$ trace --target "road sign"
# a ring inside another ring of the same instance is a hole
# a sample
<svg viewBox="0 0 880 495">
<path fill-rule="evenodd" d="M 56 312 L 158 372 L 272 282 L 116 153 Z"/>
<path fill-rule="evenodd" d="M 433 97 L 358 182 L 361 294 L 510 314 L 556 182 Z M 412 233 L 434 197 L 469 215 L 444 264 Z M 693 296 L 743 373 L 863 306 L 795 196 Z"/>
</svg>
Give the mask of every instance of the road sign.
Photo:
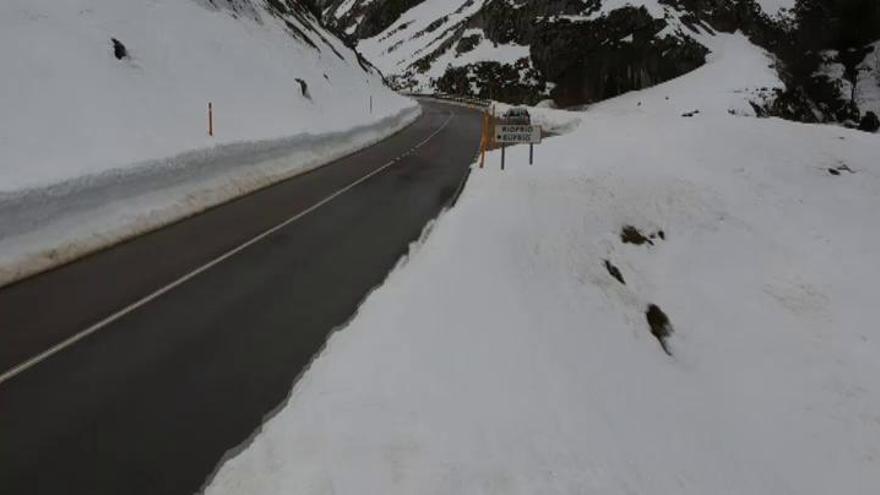
<svg viewBox="0 0 880 495">
<path fill-rule="evenodd" d="M 541 142 L 541 126 L 533 125 L 495 124 L 495 142 L 502 144 L 525 143 L 537 144 Z"/>
</svg>

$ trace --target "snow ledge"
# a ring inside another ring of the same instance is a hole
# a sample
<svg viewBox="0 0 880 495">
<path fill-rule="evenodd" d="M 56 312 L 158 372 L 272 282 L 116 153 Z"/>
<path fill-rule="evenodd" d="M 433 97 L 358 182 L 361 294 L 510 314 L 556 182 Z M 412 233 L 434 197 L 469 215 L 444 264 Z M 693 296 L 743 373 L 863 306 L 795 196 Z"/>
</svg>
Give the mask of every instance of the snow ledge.
<svg viewBox="0 0 880 495">
<path fill-rule="evenodd" d="M 398 132 L 414 122 L 423 113 L 419 104 L 413 104 L 394 115 L 349 130 L 317 135 L 305 133 L 279 139 L 232 143 L 183 153 L 166 159 L 146 161 L 130 168 L 112 170 L 43 187 L 0 194 L 0 287 L 69 262 L 86 255 L 164 226 L 231 200 L 325 165 L 377 143 Z"/>
</svg>

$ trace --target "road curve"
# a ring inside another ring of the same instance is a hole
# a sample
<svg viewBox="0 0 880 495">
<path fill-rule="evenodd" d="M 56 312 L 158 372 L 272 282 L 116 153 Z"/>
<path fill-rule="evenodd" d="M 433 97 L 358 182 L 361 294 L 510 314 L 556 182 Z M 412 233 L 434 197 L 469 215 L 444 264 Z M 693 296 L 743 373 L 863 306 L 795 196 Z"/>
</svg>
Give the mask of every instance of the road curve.
<svg viewBox="0 0 880 495">
<path fill-rule="evenodd" d="M 46 273 L 0 289 L 0 449 L 0 485 L 2 493 L 187 494 L 198 490 L 226 452 L 248 438 L 267 414 L 284 401 L 296 378 L 323 344 L 329 332 L 349 319 L 368 292 L 380 283 L 425 225 L 449 203 L 475 154 L 480 137 L 480 118 L 475 110 L 423 101 L 424 114 L 414 124 L 383 142 L 341 160 Z"/>
</svg>

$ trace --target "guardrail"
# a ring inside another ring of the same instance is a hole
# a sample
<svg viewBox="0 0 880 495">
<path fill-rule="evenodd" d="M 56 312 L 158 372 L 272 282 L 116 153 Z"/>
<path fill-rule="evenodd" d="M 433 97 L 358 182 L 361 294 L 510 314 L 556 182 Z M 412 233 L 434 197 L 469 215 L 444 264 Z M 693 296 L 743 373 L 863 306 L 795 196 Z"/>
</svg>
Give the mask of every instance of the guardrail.
<svg viewBox="0 0 880 495">
<path fill-rule="evenodd" d="M 465 96 L 451 95 L 439 93 L 423 93 L 401 92 L 403 95 L 417 98 L 430 99 L 452 103 L 455 103 L 480 109 L 485 109 L 491 104 L 491 100 L 485 100 L 477 98 Z"/>
</svg>

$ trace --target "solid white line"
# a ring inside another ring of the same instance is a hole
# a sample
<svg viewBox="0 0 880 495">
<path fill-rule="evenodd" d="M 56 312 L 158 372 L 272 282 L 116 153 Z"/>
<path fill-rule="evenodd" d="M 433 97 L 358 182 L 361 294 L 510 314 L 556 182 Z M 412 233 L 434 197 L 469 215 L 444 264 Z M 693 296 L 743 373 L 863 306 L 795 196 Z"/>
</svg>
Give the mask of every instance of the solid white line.
<svg viewBox="0 0 880 495">
<path fill-rule="evenodd" d="M 326 197 L 317 203 L 208 262 L 144 297 L 115 312 L 96 323 L 29 359 L 4 372 L 0 377 L 0 384 L 10 379 L 110 324 L 137 309 L 145 305 L 227 259 L 312 212 L 353 188 L 388 168 L 401 158 L 400 156 L 385 164 Z M 449 112 L 449 117 L 438 129 L 401 156 L 405 156 L 424 145 L 445 128 L 454 117 L 454 113 Z"/>
</svg>

